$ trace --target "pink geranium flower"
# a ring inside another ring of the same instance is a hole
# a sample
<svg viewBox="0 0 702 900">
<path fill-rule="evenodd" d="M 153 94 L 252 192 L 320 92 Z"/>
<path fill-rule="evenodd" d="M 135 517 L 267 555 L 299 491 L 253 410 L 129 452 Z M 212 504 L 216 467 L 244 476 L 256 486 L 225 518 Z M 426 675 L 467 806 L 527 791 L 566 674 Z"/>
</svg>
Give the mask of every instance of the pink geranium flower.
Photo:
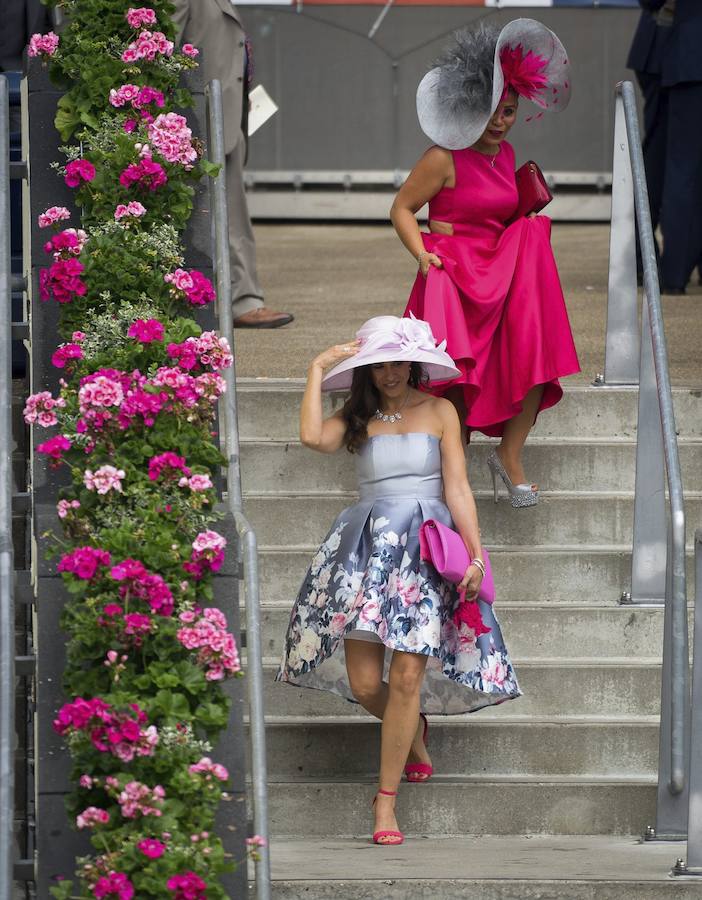
<svg viewBox="0 0 702 900">
<path fill-rule="evenodd" d="M 182 45 L 181 50 L 183 54 L 191 58 L 196 58 L 199 54 L 199 50 L 190 43 L 186 43 Z"/>
<path fill-rule="evenodd" d="M 95 177 L 95 168 L 93 164 L 87 160 L 81 158 L 68 163 L 65 168 L 65 175 L 64 180 L 67 186 L 72 187 L 78 187 L 81 182 L 91 182 Z"/>
<path fill-rule="evenodd" d="M 131 900 L 135 895 L 133 886 L 126 874 L 113 871 L 106 876 L 100 877 L 97 882 L 93 885 L 92 890 L 96 900 L 103 900 L 103 898 L 114 897 L 118 900 Z"/>
<path fill-rule="evenodd" d="M 144 25 L 154 25 L 157 21 L 155 12 L 152 8 L 144 7 L 134 8 L 130 7 L 127 11 L 125 17 L 130 27 L 137 29 Z"/>
<path fill-rule="evenodd" d="M 166 845 L 156 839 L 144 839 L 137 844 L 138 849 L 149 859 L 158 859 L 166 852 Z"/>
<path fill-rule="evenodd" d="M 52 364 L 58 368 L 65 368 L 67 364 L 72 360 L 79 360 L 83 358 L 83 352 L 79 344 L 75 343 L 63 344 L 56 350 L 52 356 Z"/>
<path fill-rule="evenodd" d="M 38 223 L 40 228 L 48 227 L 60 221 L 65 220 L 70 218 L 70 212 L 66 207 L 58 206 L 48 208 L 44 213 L 43 213 L 38 216 Z"/>
<path fill-rule="evenodd" d="M 173 900 L 205 900 L 207 885 L 196 873 L 189 871 L 169 878 L 166 885 L 169 891 L 173 892 L 174 896 Z"/>
<path fill-rule="evenodd" d="M 59 47 L 59 36 L 52 31 L 44 35 L 37 33 L 33 34 L 30 39 L 27 52 L 29 57 L 36 57 L 42 55 L 49 57 L 53 57 Z"/>
<path fill-rule="evenodd" d="M 94 472 L 88 468 L 84 474 L 84 484 L 88 490 L 95 491 L 100 495 L 104 495 L 113 490 L 117 492 L 122 492 L 122 480 L 125 476 L 124 470 L 118 469 L 110 465 L 103 465 Z"/>
<path fill-rule="evenodd" d="M 142 343 L 150 343 L 156 341 L 162 341 L 164 334 L 164 325 L 157 319 L 150 319 L 146 320 L 138 319 L 133 322 L 128 331 L 128 336 L 133 338 Z"/>
<path fill-rule="evenodd" d="M 66 437 L 62 435 L 58 435 L 37 446 L 37 452 L 47 455 L 55 460 L 60 460 L 63 453 L 71 449 L 71 441 Z"/>
<path fill-rule="evenodd" d="M 118 222 L 126 218 L 139 218 L 145 215 L 147 211 L 145 207 L 138 201 L 131 201 L 127 204 L 120 204 L 116 207 L 114 215 L 115 220 Z"/>
<path fill-rule="evenodd" d="M 105 810 L 92 806 L 87 808 L 76 817 L 76 825 L 78 829 L 90 828 L 109 823 L 110 817 L 109 813 Z"/>
</svg>

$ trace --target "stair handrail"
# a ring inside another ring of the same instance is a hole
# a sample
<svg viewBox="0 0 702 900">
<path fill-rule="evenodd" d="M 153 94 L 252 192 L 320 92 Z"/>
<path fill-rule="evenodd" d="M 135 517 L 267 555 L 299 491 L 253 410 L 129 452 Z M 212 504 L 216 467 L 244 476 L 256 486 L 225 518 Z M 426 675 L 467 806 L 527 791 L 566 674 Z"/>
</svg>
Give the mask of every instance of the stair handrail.
<svg viewBox="0 0 702 900">
<path fill-rule="evenodd" d="M 256 900 L 271 900 L 266 748 L 263 690 L 263 664 L 257 542 L 255 533 L 243 512 L 236 384 L 236 359 L 223 372 L 227 388 L 220 402 L 227 460 L 227 504 L 236 526 L 239 537 L 239 560 L 243 565 L 247 644 L 247 672 L 252 788 L 253 833 L 264 839 L 265 845 L 258 847 L 254 867 Z M 221 84 L 216 78 L 205 86 L 208 127 L 208 150 L 211 161 L 220 166 L 219 174 L 210 179 L 212 203 L 217 305 L 220 332 L 234 351 L 227 199 L 226 195 L 224 125 Z"/>
<path fill-rule="evenodd" d="M 648 837 L 679 839 L 686 834 L 690 711 L 685 542 L 686 534 L 683 488 L 661 302 L 656 252 L 649 203 L 634 86 L 629 80 L 616 85 L 615 98 L 616 107 L 612 201 L 612 222 L 605 375 L 597 380 L 604 387 L 639 383 L 632 567 L 631 603 L 664 603 L 663 681 L 661 691 L 661 721 L 656 828 L 648 830 Z M 639 343 L 634 221 L 638 235 L 643 271 L 643 301 L 641 313 L 641 337 Z M 670 514 L 666 515 L 665 494 L 667 486 Z M 635 349 L 639 350 L 637 370 Z"/>
<path fill-rule="evenodd" d="M 12 412 L 11 332 L 12 328 L 11 295 L 10 194 L 10 135 L 9 84 L 6 77 L 0 75 L 0 223 L 0 314 L 2 318 L 0 325 L 0 434 L 4 445 L 0 457 L 0 897 L 12 897 L 14 824 L 15 663 L 14 562 L 12 535 L 12 484 L 11 459 Z"/>
</svg>

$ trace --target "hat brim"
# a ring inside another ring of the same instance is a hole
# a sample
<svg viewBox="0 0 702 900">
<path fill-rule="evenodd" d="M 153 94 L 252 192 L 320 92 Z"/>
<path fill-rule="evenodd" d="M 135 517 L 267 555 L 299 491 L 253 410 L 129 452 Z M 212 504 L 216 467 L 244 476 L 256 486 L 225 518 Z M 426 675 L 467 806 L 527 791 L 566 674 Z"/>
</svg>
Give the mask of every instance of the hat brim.
<svg viewBox="0 0 702 900">
<path fill-rule="evenodd" d="M 449 150 L 460 150 L 471 146 L 479 140 L 501 100 L 504 87 L 504 79 L 500 58 L 503 47 L 521 44 L 525 52 L 532 52 L 546 58 L 548 62 L 545 72 L 547 87 L 542 93 L 529 99 L 543 110 L 554 112 L 562 111 L 568 104 L 570 97 L 570 79 L 568 57 L 564 47 L 557 35 L 541 23 L 533 19 L 521 18 L 510 22 L 500 31 L 495 51 L 493 66 L 493 86 L 490 108 L 464 114 L 459 116 L 447 109 L 439 100 L 440 67 L 433 68 L 423 77 L 417 89 L 416 104 L 418 118 L 421 129 L 434 144 Z"/>
<path fill-rule="evenodd" d="M 362 349 L 354 356 L 342 361 L 325 375 L 322 381 L 322 390 L 329 391 L 350 390 L 352 383 L 354 370 L 363 366 L 384 362 L 416 362 L 421 363 L 429 383 L 450 381 L 460 376 L 460 372 L 449 355 L 438 349 L 431 351 L 412 350 L 404 351 L 395 351 L 391 353 L 382 350 L 364 355 Z"/>
</svg>

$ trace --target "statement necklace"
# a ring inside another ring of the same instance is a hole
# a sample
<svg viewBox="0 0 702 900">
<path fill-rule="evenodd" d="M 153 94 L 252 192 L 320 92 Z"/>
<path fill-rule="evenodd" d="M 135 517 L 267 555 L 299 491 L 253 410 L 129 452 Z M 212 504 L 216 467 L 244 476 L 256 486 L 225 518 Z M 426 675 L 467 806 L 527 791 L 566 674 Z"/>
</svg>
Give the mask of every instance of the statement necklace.
<svg viewBox="0 0 702 900">
<path fill-rule="evenodd" d="M 408 389 L 407 393 L 400 407 L 396 412 L 389 414 L 385 414 L 378 408 L 375 412 L 375 418 L 380 422 L 393 424 L 397 421 L 402 421 L 402 416 L 401 411 L 407 403 L 411 391 Z"/>
</svg>

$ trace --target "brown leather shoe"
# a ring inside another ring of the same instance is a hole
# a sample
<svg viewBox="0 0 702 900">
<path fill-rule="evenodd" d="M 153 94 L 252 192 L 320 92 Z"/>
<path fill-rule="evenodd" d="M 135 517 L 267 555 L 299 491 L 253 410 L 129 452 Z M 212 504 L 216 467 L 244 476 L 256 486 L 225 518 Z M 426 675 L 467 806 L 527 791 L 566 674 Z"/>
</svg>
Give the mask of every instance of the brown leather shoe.
<svg viewBox="0 0 702 900">
<path fill-rule="evenodd" d="M 252 310 L 234 319 L 233 324 L 233 328 L 277 328 L 288 324 L 293 321 L 294 317 L 290 314 L 282 312 L 275 312 L 265 307 L 261 307 Z"/>
</svg>

